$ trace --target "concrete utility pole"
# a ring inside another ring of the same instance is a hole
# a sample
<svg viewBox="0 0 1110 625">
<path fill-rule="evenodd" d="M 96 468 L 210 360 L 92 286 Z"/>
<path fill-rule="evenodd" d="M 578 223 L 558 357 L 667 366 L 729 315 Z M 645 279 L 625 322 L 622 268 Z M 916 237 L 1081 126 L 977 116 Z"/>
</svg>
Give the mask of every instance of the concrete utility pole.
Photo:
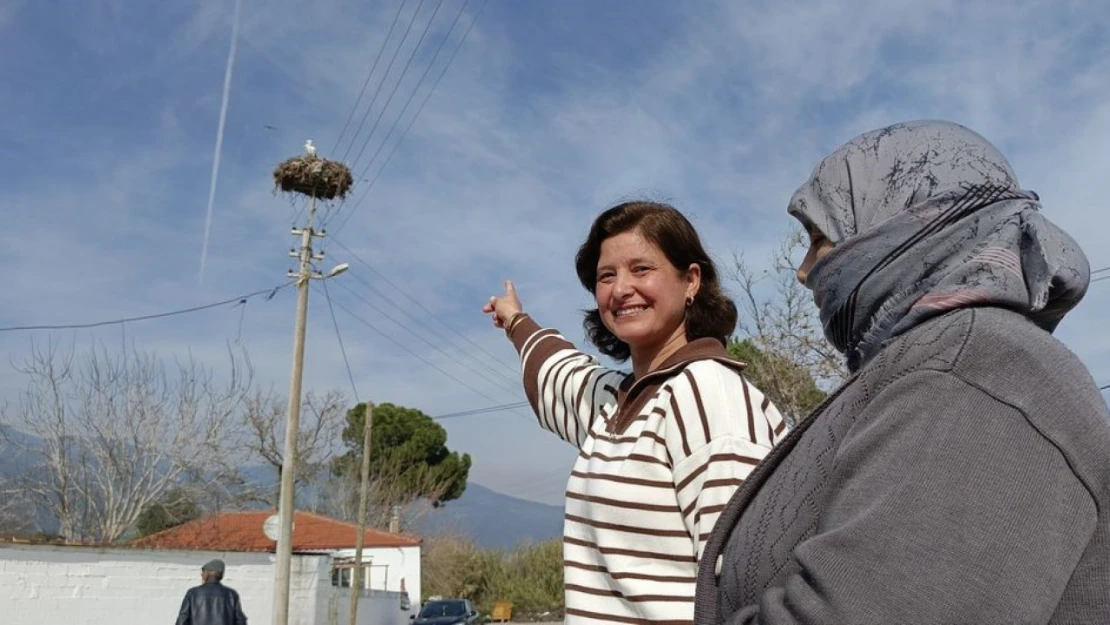
<svg viewBox="0 0 1110 625">
<path fill-rule="evenodd" d="M 294 488 L 296 468 L 297 441 L 299 430 L 299 416 L 301 405 L 303 368 L 309 288 L 311 279 L 329 279 L 347 270 L 348 264 L 339 264 L 326 275 L 313 271 L 312 262 L 322 260 L 325 255 L 313 253 L 312 239 L 325 237 L 324 232 L 315 232 L 316 200 L 314 196 L 310 202 L 306 226 L 301 229 L 294 228 L 291 233 L 302 238 L 300 250 L 291 250 L 290 255 L 299 258 L 299 271 L 291 271 L 286 275 L 295 279 L 298 292 L 294 337 L 291 382 L 282 463 L 279 504 L 280 529 L 276 549 L 276 564 L 273 625 L 288 625 L 288 619 L 293 524 L 295 500 Z"/>
<path fill-rule="evenodd" d="M 364 541 L 367 522 L 368 492 L 370 465 L 370 456 L 373 416 L 373 404 L 367 401 L 364 422 L 364 437 L 360 476 L 360 497 L 358 513 L 358 534 L 356 539 L 355 566 L 352 576 L 348 625 L 356 625 L 359 594 L 362 588 L 363 556 Z"/>
<path fill-rule="evenodd" d="M 311 280 L 331 278 L 347 270 L 348 264 L 337 265 L 325 275 L 314 270 L 312 262 L 323 260 L 325 254 L 313 252 L 313 239 L 325 237 L 324 232 L 314 230 L 317 213 L 317 197 L 327 200 L 342 199 L 347 195 L 353 180 L 348 167 L 344 164 L 318 157 L 311 140 L 306 140 L 304 155 L 289 159 L 278 165 L 274 172 L 274 182 L 283 192 L 296 193 L 309 197 L 310 201 L 306 224 L 303 228 L 292 228 L 292 235 L 301 237 L 300 249 L 291 249 L 290 256 L 300 259 L 297 271 L 289 271 L 287 276 L 294 279 L 298 292 L 294 337 L 291 380 L 280 481 L 279 504 L 279 529 L 275 555 L 276 559 L 272 620 L 273 625 L 288 625 L 292 542 L 295 499 L 294 487 L 296 470 L 303 367 L 309 289 Z"/>
<path fill-rule="evenodd" d="M 301 235 L 301 246 L 299 251 L 293 250 L 290 255 L 299 257 L 299 271 L 288 273 L 289 277 L 295 278 L 298 291 L 294 336 L 291 383 L 288 406 L 280 485 L 279 511 L 280 527 L 276 550 L 275 593 L 273 611 L 273 625 L 288 625 L 289 590 L 292 548 L 292 531 L 294 512 L 294 488 L 302 381 L 309 288 L 312 275 L 312 261 L 318 259 L 312 252 L 313 237 L 318 236 L 313 229 L 316 213 L 316 199 L 312 197 L 306 225 L 303 229 L 292 229 L 292 235 Z"/>
</svg>

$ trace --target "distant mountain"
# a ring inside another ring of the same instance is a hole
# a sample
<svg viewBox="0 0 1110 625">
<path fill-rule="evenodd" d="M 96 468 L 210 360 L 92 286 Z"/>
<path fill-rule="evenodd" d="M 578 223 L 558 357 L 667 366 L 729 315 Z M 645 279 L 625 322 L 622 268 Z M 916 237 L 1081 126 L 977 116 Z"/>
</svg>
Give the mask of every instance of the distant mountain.
<svg viewBox="0 0 1110 625">
<path fill-rule="evenodd" d="M 563 507 L 534 502 L 500 493 L 475 482 L 469 482 L 462 497 L 424 514 L 412 529 L 414 533 L 426 536 L 452 534 L 471 537 L 479 547 L 509 549 L 523 542 L 537 542 L 561 536 L 563 521 Z M 35 460 L 32 456 L 8 446 L 0 435 L 0 476 L 14 477 Z M 276 476 L 272 467 L 261 465 L 251 465 L 240 468 L 248 483 L 256 487 L 271 488 L 276 487 Z M 24 433 L 10 430 L 6 433 L 22 445 L 34 447 L 43 441 Z M 56 522 L 41 514 L 36 524 L 45 531 L 56 531 Z M 297 498 L 313 499 L 310 487 Z"/>
<path fill-rule="evenodd" d="M 410 531 L 421 536 L 445 535 L 450 534 L 470 537 L 478 547 L 485 549 L 503 548 L 509 549 L 525 541 L 537 542 L 561 536 L 563 524 L 563 507 L 539 503 L 503 494 L 471 481 L 460 498 L 449 502 L 437 509 L 425 511 Z M 276 487 L 276 476 L 272 467 L 261 465 L 251 465 L 240 469 L 246 481 L 256 487 L 271 488 Z M 314 498 L 314 484 L 305 484 L 298 492 L 298 506 L 307 507 Z M 254 506 L 261 508 L 264 504 Z"/>
<path fill-rule="evenodd" d="M 440 509 L 427 512 L 417 523 L 414 532 L 421 535 L 456 534 L 472 537 L 478 547 L 485 548 L 502 548 L 509 549 L 523 542 L 537 542 L 561 536 L 563 525 L 563 507 L 534 502 L 496 492 L 480 484 L 469 482 L 462 497 L 446 504 Z"/>
</svg>

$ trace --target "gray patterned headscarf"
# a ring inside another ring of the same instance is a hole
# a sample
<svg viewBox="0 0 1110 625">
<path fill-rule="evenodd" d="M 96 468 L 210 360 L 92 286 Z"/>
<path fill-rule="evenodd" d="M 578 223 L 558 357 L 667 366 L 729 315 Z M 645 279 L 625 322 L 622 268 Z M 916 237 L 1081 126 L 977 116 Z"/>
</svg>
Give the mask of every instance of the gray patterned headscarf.
<svg viewBox="0 0 1110 625">
<path fill-rule="evenodd" d="M 1021 189 L 1008 162 L 992 144 L 965 127 L 948 122 L 924 121 L 897 124 L 861 135 L 825 158 L 791 200 L 788 213 L 825 234 L 836 247 L 811 269 L 806 285 L 814 292 L 827 338 L 847 356 L 850 370 L 858 370 L 890 340 L 927 319 L 954 309 L 977 306 L 995 306 L 1016 310 L 1050 333 L 1085 294 L 1091 278 L 1088 260 L 1073 239 L 1041 215 L 1038 195 Z"/>
</svg>

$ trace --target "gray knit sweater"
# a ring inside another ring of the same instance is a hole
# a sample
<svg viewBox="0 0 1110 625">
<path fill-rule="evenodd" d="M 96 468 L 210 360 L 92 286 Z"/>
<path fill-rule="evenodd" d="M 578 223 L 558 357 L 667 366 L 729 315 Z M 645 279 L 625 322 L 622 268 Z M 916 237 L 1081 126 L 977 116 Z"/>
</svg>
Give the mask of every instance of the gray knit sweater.
<svg viewBox="0 0 1110 625">
<path fill-rule="evenodd" d="M 766 457 L 724 509 L 705 548 L 697 583 L 696 623 L 893 625 L 900 624 L 1110 624 L 1110 414 L 1086 368 L 1061 343 L 1016 313 L 994 308 L 953 311 L 898 337 Z"/>
</svg>

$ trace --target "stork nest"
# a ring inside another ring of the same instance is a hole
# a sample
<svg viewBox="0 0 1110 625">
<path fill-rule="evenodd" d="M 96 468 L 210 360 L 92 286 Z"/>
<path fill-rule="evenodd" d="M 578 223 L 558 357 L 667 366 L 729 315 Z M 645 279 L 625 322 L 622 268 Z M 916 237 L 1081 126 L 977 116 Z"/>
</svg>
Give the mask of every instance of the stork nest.
<svg viewBox="0 0 1110 625">
<path fill-rule="evenodd" d="M 314 155 L 300 155 L 280 163 L 273 172 L 275 187 L 283 192 L 298 193 L 324 200 L 345 199 L 353 184 L 353 176 L 348 166 L 340 162 L 324 159 Z"/>
</svg>

